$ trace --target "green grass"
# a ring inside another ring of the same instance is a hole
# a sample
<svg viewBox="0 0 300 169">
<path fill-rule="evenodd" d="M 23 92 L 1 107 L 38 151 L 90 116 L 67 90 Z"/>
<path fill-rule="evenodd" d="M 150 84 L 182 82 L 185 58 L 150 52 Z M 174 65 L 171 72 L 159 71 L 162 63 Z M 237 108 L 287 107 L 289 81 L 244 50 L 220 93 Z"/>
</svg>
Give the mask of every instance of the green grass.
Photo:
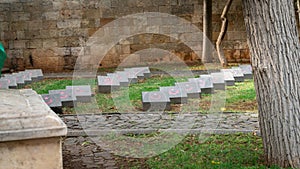
<svg viewBox="0 0 300 169">
<path fill-rule="evenodd" d="M 140 168 L 163 169 L 170 169 L 168 168 L 177 169 L 264 169 L 268 168 L 275 169 L 280 169 L 280 167 L 272 166 L 273 167 L 268 167 L 263 164 L 263 147 L 261 138 L 252 134 L 232 134 L 228 135 L 205 135 L 207 136 L 191 135 L 187 136 L 183 141 L 166 152 L 157 156 L 145 160 L 129 160 L 128 164 L 123 162 L 123 168 Z"/>
<path fill-rule="evenodd" d="M 212 99 L 220 100 L 225 99 L 225 107 L 221 110 L 228 112 L 257 112 L 256 95 L 253 80 L 246 80 L 243 82 L 239 83 L 235 83 L 235 86 L 227 86 L 225 91 L 217 91 L 213 99 L 211 95 L 207 95 L 202 98 L 203 102 L 208 101 L 206 102 L 211 102 Z M 220 98 L 216 97 L 220 95 Z"/>
<path fill-rule="evenodd" d="M 260 158 L 263 154 L 262 147 L 262 142 L 260 138 L 249 134 L 245 135 L 239 134 L 233 135 L 212 135 L 214 136 L 200 138 L 196 136 L 192 136 L 188 137 L 180 144 L 176 146 L 169 151 L 155 158 L 149 160 L 147 163 L 151 168 L 179 168 L 220 168 L 252 168 L 254 167 L 259 168 L 264 166 L 260 165 Z"/>
<path fill-rule="evenodd" d="M 240 83 L 236 83 L 235 86 L 228 86 L 226 91 L 228 92 L 226 99 L 227 99 L 227 103 L 232 103 L 241 101 L 243 102 L 247 101 L 251 101 L 255 99 L 256 97 L 256 95 L 253 80 L 245 80 L 245 82 Z"/>
<path fill-rule="evenodd" d="M 47 94 L 49 90 L 63 89 L 67 86 L 72 85 L 72 80 L 68 79 L 46 79 L 39 82 L 33 83 L 29 85 L 26 86 L 26 88 L 31 88 L 37 92 L 39 94 Z"/>
<path fill-rule="evenodd" d="M 143 91 L 158 91 L 159 87 L 166 86 L 173 86 L 176 82 L 180 82 L 187 81 L 188 77 L 172 77 L 165 75 L 159 75 L 161 76 L 156 76 L 143 80 L 138 83 L 131 85 L 128 90 L 125 88 L 121 88 L 121 90 L 117 91 L 112 94 L 96 94 L 95 96 L 97 103 L 98 107 L 93 106 L 90 104 L 78 104 L 85 108 L 81 110 L 87 110 L 92 107 L 98 109 L 99 107 L 100 112 L 127 112 L 142 111 L 142 103 L 141 99 Z M 197 99 L 190 99 L 191 103 L 194 104 L 199 105 L 199 109 L 192 111 L 208 112 L 213 99 L 220 102 L 226 101 L 224 106 L 222 108 L 223 111 L 230 112 L 257 112 L 255 89 L 254 88 L 253 80 L 247 80 L 244 82 L 238 83 L 234 86 L 227 87 L 227 89 L 225 92 L 221 91 L 217 91 L 214 95 L 207 94 L 202 96 L 201 100 Z M 45 80 L 26 86 L 28 88 L 32 88 L 40 94 L 46 94 L 50 90 L 60 89 L 64 89 L 68 85 L 75 85 L 72 83 L 72 79 L 45 79 Z M 87 84 L 91 85 L 93 90 L 97 93 L 96 88 L 96 83 L 94 79 L 81 79 L 77 80 L 75 84 Z M 184 107 L 181 107 L 177 105 L 172 106 L 173 111 L 184 111 Z M 73 109 L 67 109 L 72 113 L 74 112 Z"/>
</svg>

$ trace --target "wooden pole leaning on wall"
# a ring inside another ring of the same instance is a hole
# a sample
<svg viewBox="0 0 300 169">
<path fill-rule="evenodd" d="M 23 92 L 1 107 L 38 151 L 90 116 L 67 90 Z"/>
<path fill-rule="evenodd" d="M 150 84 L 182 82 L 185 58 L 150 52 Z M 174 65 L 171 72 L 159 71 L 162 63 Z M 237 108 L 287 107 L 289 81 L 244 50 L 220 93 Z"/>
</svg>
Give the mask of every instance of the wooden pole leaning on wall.
<svg viewBox="0 0 300 169">
<path fill-rule="evenodd" d="M 233 0 L 228 0 L 224 8 L 221 16 L 222 24 L 221 28 L 220 33 L 216 42 L 216 46 L 219 59 L 222 65 L 223 66 L 227 66 L 227 60 L 223 54 L 222 56 L 222 51 L 221 44 L 226 34 L 228 26 L 228 22 L 227 15 Z"/>
</svg>

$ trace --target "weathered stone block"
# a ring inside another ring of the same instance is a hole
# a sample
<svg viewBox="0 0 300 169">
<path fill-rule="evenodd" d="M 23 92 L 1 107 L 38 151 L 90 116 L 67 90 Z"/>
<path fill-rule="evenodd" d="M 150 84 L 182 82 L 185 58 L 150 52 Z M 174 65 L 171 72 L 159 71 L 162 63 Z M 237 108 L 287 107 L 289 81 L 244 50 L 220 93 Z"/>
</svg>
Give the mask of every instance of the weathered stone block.
<svg viewBox="0 0 300 169">
<path fill-rule="evenodd" d="M 186 92 L 182 90 L 177 86 L 174 86 L 170 87 L 160 87 L 160 91 L 165 93 L 170 99 L 171 103 L 178 104 L 182 104 L 187 103 L 187 101 L 188 97 Z"/>
<path fill-rule="evenodd" d="M 195 78 L 187 79 L 191 82 L 196 82 L 201 89 L 201 93 L 207 94 L 211 94 L 214 93 L 214 89 L 212 79 L 213 78 L 209 75 L 201 75 L 201 77 L 199 78 Z"/>
<path fill-rule="evenodd" d="M 187 93 L 189 99 L 190 98 L 200 98 L 201 96 L 201 89 L 196 82 L 182 82 L 178 83 L 175 83 L 176 86 L 180 88 L 183 92 Z"/>
<path fill-rule="evenodd" d="M 98 92 L 101 93 L 111 93 L 119 89 L 120 87 L 120 83 L 117 77 L 118 76 L 97 76 Z"/>
<path fill-rule="evenodd" d="M 234 77 L 236 82 L 243 82 L 244 80 L 244 75 L 241 68 L 237 67 L 232 67 L 232 69 L 229 69 L 233 74 Z"/>
<path fill-rule="evenodd" d="M 61 102 L 63 107 L 74 107 L 76 104 L 77 100 L 75 95 L 73 94 L 71 89 L 65 89 L 61 90 L 49 90 L 49 94 L 53 95 L 54 94 L 59 94 Z"/>
<path fill-rule="evenodd" d="M 222 72 L 218 72 L 216 73 L 211 73 L 213 83 L 215 91 L 216 90 L 225 90 L 225 85 L 224 74 Z"/>
<path fill-rule="evenodd" d="M 43 41 L 40 39 L 35 39 L 37 40 L 33 40 L 26 42 L 26 48 L 29 49 L 33 49 L 42 48 L 43 46 Z"/>
<path fill-rule="evenodd" d="M 10 48 L 17 49 L 21 49 L 26 48 L 26 45 L 27 41 L 25 40 L 14 40 L 16 41 L 11 41 L 10 46 Z"/>
<path fill-rule="evenodd" d="M 171 11 L 171 6 L 159 6 L 159 12 L 164 13 L 170 13 Z"/>
<path fill-rule="evenodd" d="M 60 96 L 59 94 L 45 94 L 41 95 L 44 101 L 55 113 L 60 114 L 62 113 L 62 105 L 61 101 Z"/>
<path fill-rule="evenodd" d="M 42 68 L 48 71 L 51 71 L 58 72 L 63 70 L 64 62 L 64 58 L 58 55 L 57 54 L 53 49 L 41 50 L 37 49 L 32 52 L 32 56 L 35 68 L 36 67 Z"/>
<path fill-rule="evenodd" d="M 244 78 L 247 79 L 252 79 L 253 77 L 252 69 L 251 65 L 239 65 L 239 68 L 241 68 L 243 75 L 244 73 Z"/>
<path fill-rule="evenodd" d="M 19 89 L 24 87 L 25 85 L 25 83 L 23 75 L 17 73 L 13 73 L 12 76 L 16 77 L 16 80 L 17 86 Z"/>
<path fill-rule="evenodd" d="M 128 87 L 129 85 L 129 80 L 127 76 L 126 72 L 119 72 L 115 73 L 109 73 L 106 75 L 112 79 L 116 79 L 120 84 L 120 86 L 124 87 Z"/>
<path fill-rule="evenodd" d="M 83 85 L 81 86 L 66 86 L 66 89 L 71 89 L 73 94 L 74 95 L 75 95 L 78 102 L 91 102 L 92 93 L 91 88 L 91 86 L 87 85 Z"/>
<path fill-rule="evenodd" d="M 31 20 L 33 21 L 29 21 L 28 24 L 28 30 L 33 30 L 37 31 L 42 29 L 43 27 L 43 21 L 41 20 Z"/>
<path fill-rule="evenodd" d="M 28 70 L 25 70 L 25 72 L 28 72 L 30 76 L 33 81 L 39 81 L 43 79 L 43 74 L 41 69 L 32 69 Z"/>
<path fill-rule="evenodd" d="M 10 23 L 1 21 L 1 18 L 0 21 L 1 22 L 0 26 L 0 30 L 3 31 L 8 31 L 9 29 L 9 24 Z M 0 18 L 2 17 L 0 13 Z"/>
<path fill-rule="evenodd" d="M 142 92 L 142 96 L 143 108 L 144 111 L 166 111 L 171 109 L 170 104 L 170 100 L 166 94 L 162 92 L 154 91 L 156 92 Z"/>
<path fill-rule="evenodd" d="M 59 18 L 59 12 L 57 11 L 53 11 L 55 12 L 47 12 L 43 13 L 43 19 L 46 20 L 58 20 Z"/>
<path fill-rule="evenodd" d="M 50 39 L 44 39 L 43 42 L 43 48 L 52 48 L 58 46 L 58 44 L 57 39 L 52 39 L 48 38 Z"/>
<path fill-rule="evenodd" d="M 49 34 L 54 32 L 48 32 L 46 35 L 46 36 L 44 34 L 42 34 L 42 31 L 44 30 L 39 31 L 33 30 L 25 30 L 25 38 L 28 39 L 38 39 L 43 38 L 41 37 L 47 37 L 48 38 L 50 36 L 47 36 Z"/>
<path fill-rule="evenodd" d="M 43 25 L 42 29 L 45 30 L 57 29 L 56 24 L 57 26 L 57 21 L 55 20 L 43 20 L 43 23 L 42 27 Z"/>
<path fill-rule="evenodd" d="M 192 5 L 186 5 L 182 6 L 171 6 L 171 14 L 177 15 L 192 14 L 194 11 L 194 6 Z"/>
<path fill-rule="evenodd" d="M 16 77 L 11 75 L 8 75 L 0 79 L 1 80 L 6 80 L 8 84 L 8 88 L 11 89 L 17 89 L 17 84 Z M 2 85 L 0 88 L 1 88 L 4 86 Z"/>
<path fill-rule="evenodd" d="M 228 69 L 221 69 L 221 70 L 224 74 L 224 78 L 226 86 L 234 86 L 235 84 L 235 80 L 233 75 L 231 71 L 228 71 Z"/>
<path fill-rule="evenodd" d="M 11 15 L 11 20 L 14 21 L 26 21 L 30 20 L 30 15 L 31 17 L 30 13 L 26 12 L 12 12 Z"/>
<path fill-rule="evenodd" d="M 0 81 L 0 89 L 9 89 L 9 83 L 7 79 L 5 79 L 1 78 Z"/>
<path fill-rule="evenodd" d="M 70 28 L 79 28 L 81 25 L 81 20 L 77 19 L 69 19 L 71 20 L 66 20 L 58 22 L 57 23 L 57 28 L 61 29 Z"/>
<path fill-rule="evenodd" d="M 116 71 L 117 74 L 123 75 L 127 77 L 129 81 L 129 83 L 133 83 L 131 84 L 137 83 L 138 79 L 138 77 L 134 74 L 128 71 Z"/>
<path fill-rule="evenodd" d="M 1 117 L 0 122 L 0 164 L 1 168 L 30 168 L 34 169 L 47 168 L 51 168 L 62 169 L 62 160 L 61 137 L 67 135 L 67 127 L 56 114 L 52 112 L 48 106 L 43 101 L 41 97 L 36 94 L 33 90 L 0 90 L 0 96 L 1 100 L 0 107 L 0 113 Z"/>
</svg>

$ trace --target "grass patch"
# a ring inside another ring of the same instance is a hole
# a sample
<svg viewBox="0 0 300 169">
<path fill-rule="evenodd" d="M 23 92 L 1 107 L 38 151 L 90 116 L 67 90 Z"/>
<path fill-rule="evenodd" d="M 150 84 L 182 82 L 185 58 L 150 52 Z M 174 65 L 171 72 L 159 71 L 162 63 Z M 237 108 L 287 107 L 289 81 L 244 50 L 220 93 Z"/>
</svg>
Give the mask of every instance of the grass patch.
<svg viewBox="0 0 300 169">
<path fill-rule="evenodd" d="M 260 138 L 256 136 L 249 134 L 237 134 L 233 135 L 215 135 L 208 137 L 203 137 L 192 136 L 188 137 L 180 144 L 179 144 L 172 149 L 165 153 L 146 162 L 150 168 L 244 168 L 251 167 L 249 168 L 264 166 L 258 165 L 261 163 L 260 158 L 263 154 L 262 147 L 262 142 Z"/>
<path fill-rule="evenodd" d="M 31 88 L 37 92 L 39 94 L 48 94 L 49 89 L 50 90 L 54 90 L 63 89 L 67 86 L 73 85 L 72 84 L 72 79 L 44 79 L 44 80 L 30 84 L 30 85 L 25 86 L 25 88 Z"/>
<path fill-rule="evenodd" d="M 265 166 L 262 159 L 263 153 L 263 147 L 261 138 L 252 134 L 231 134 L 229 135 L 209 135 L 205 136 L 191 135 L 186 137 L 183 141 L 166 152 L 155 157 L 147 159 L 131 159 L 129 158 L 125 159 L 119 158 L 118 161 L 120 168 L 140 168 L 163 169 L 173 168 L 178 169 L 186 168 L 187 169 L 225 169 L 264 169 L 268 168 L 273 169 L 280 169 L 280 167 L 273 166 L 269 167 Z"/>
<path fill-rule="evenodd" d="M 254 84 L 253 80 L 246 80 L 243 82 L 239 83 L 235 83 L 235 86 L 228 86 L 226 91 L 228 92 L 227 100 L 228 103 L 241 102 L 251 101 L 255 99 L 256 98 L 255 87 L 254 89 Z"/>
</svg>

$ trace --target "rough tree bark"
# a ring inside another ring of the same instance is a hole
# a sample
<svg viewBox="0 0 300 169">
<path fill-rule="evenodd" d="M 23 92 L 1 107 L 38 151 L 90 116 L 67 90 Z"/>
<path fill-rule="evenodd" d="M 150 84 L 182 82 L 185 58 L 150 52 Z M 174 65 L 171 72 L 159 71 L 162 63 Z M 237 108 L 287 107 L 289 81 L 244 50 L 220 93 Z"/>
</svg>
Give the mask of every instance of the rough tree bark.
<svg viewBox="0 0 300 169">
<path fill-rule="evenodd" d="M 221 30 L 216 43 L 216 47 L 218 55 L 220 61 L 222 66 L 227 66 L 227 60 L 223 54 L 222 53 L 221 44 L 227 31 L 228 23 L 227 14 L 229 10 L 233 0 L 228 0 L 224 8 L 221 16 L 222 24 Z"/>
<path fill-rule="evenodd" d="M 202 61 L 204 63 L 211 63 L 213 60 L 212 55 L 212 51 L 210 43 L 211 43 L 212 39 L 212 0 L 203 0 L 203 35 L 206 35 L 204 36 L 203 37 L 203 44 Z"/>
<path fill-rule="evenodd" d="M 300 168 L 300 89 L 299 85 L 300 81 L 300 49 L 299 36 L 297 31 L 293 1 L 285 0 L 243 0 L 243 5 L 244 15 L 248 38 L 248 42 L 252 58 L 252 64 L 254 72 L 255 85 L 257 96 L 261 133 L 262 135 L 266 162 L 270 165 L 278 165 L 282 167 L 287 167 Z"/>
<path fill-rule="evenodd" d="M 299 27 L 300 25 L 300 0 L 297 0 L 297 7 L 298 19 Z"/>
</svg>

